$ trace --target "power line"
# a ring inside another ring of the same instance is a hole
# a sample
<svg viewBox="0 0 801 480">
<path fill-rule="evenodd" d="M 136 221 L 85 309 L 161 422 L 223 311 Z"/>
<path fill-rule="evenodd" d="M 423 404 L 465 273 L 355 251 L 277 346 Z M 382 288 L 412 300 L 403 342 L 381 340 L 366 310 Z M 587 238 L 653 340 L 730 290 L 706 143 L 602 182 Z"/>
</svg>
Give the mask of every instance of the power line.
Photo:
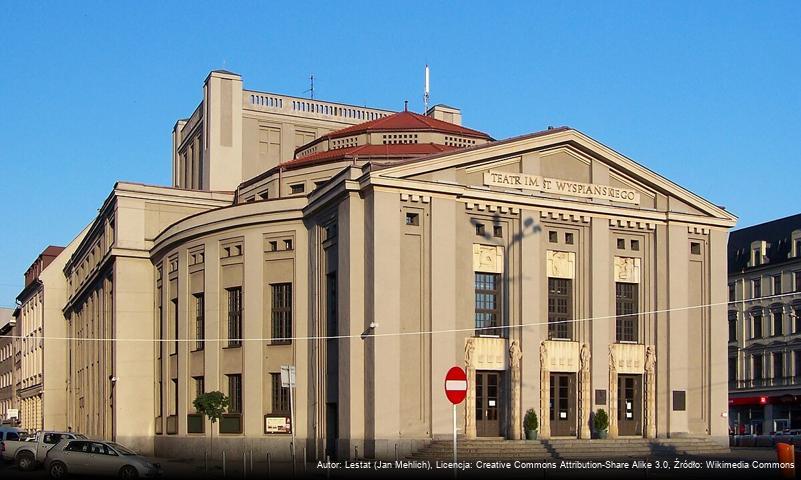
<svg viewBox="0 0 801 480">
<path fill-rule="evenodd" d="M 364 333 L 356 335 L 343 335 L 319 336 L 252 338 L 206 338 L 202 339 L 190 338 L 103 338 L 69 337 L 30 336 L 16 335 L 5 335 L 5 338 L 40 340 L 62 341 L 66 340 L 104 342 L 200 342 L 206 343 L 223 342 L 241 342 L 248 341 L 271 342 L 330 340 L 351 339 L 373 337 L 377 338 L 399 336 L 424 335 L 434 335 L 452 333 L 474 332 L 488 330 L 494 331 L 517 328 L 524 328 L 548 325 L 587 322 L 598 320 L 609 320 L 636 315 L 641 316 L 729 305 L 734 304 L 745 303 L 745 300 L 740 300 L 655 310 L 626 315 L 610 315 L 552 322 L 547 321 L 526 323 L 515 325 L 503 325 L 487 327 L 477 327 L 454 329 L 382 333 Z M 765 300 L 798 295 L 799 291 L 789 293 L 760 297 L 752 300 Z"/>
</svg>

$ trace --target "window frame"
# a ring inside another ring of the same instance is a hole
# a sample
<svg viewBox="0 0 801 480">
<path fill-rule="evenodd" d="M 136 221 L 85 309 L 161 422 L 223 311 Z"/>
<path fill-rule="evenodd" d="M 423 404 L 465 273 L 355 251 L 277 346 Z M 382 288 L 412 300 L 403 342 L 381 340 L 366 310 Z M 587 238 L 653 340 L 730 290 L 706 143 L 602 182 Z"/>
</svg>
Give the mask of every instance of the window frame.
<svg viewBox="0 0 801 480">
<path fill-rule="evenodd" d="M 272 343 L 290 344 L 292 341 L 293 294 L 292 282 L 283 282 L 271 284 L 271 338 L 273 338 Z"/>
<path fill-rule="evenodd" d="M 204 350 L 205 342 L 205 292 L 193 293 L 194 310 L 195 310 L 194 321 L 194 332 L 195 342 L 194 351 Z"/>
<path fill-rule="evenodd" d="M 242 295 L 242 286 L 230 287 L 225 289 L 227 297 L 227 329 L 228 335 L 227 348 L 237 348 L 242 346 L 242 316 L 243 312 Z"/>
<path fill-rule="evenodd" d="M 501 274 L 497 273 L 479 272 L 474 272 L 474 323 L 476 336 L 501 337 L 502 329 L 502 312 L 501 305 L 502 297 Z M 485 281 L 479 282 L 480 277 L 492 280 L 493 289 L 479 288 L 479 285 L 485 285 L 490 282 Z M 492 299 L 494 308 L 485 308 L 479 305 L 485 305 L 489 302 L 479 299 L 486 295 L 486 300 Z M 487 323 L 483 320 L 479 320 L 479 316 L 490 316 L 491 322 Z"/>
<path fill-rule="evenodd" d="M 279 373 L 270 372 L 271 382 L 271 415 L 283 415 L 288 416 L 290 413 L 290 408 L 289 387 L 282 387 L 281 374 Z"/>
<path fill-rule="evenodd" d="M 572 321 L 573 319 L 573 280 L 564 278 L 548 277 L 548 339 L 565 340 L 573 340 L 573 335 Z"/>
<path fill-rule="evenodd" d="M 233 415 L 241 415 L 243 410 L 242 395 L 243 388 L 242 387 L 242 374 L 226 374 L 228 382 L 227 388 L 228 390 L 229 405 L 227 409 L 227 413 Z"/>
<path fill-rule="evenodd" d="M 615 337 L 617 343 L 639 343 L 639 283 L 615 282 L 616 333 Z M 622 292 L 622 290 L 629 290 L 629 292 Z"/>
</svg>

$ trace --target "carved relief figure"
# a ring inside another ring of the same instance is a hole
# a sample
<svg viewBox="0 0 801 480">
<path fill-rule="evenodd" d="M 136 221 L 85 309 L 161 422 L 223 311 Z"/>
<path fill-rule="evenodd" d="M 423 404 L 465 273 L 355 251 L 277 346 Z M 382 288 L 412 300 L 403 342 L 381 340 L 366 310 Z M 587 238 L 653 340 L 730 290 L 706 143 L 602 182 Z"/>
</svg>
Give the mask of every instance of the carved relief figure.
<svg viewBox="0 0 801 480">
<path fill-rule="evenodd" d="M 655 370 L 656 356 L 655 349 L 653 345 L 646 346 L 645 357 L 645 381 L 646 385 L 645 392 L 645 416 L 646 438 L 656 438 L 655 410 L 656 406 L 655 391 Z"/>
<path fill-rule="evenodd" d="M 617 361 L 614 348 L 614 345 L 609 345 L 609 402 L 608 407 L 609 429 L 609 438 L 616 438 L 618 433 L 617 418 L 617 393 Z"/>
<path fill-rule="evenodd" d="M 589 412 L 591 407 L 590 403 L 590 361 L 591 357 L 590 350 L 586 343 L 582 345 L 580 352 L 579 395 L 578 403 L 579 415 L 579 436 L 583 439 L 590 439 L 589 416 Z"/>
<path fill-rule="evenodd" d="M 475 377 L 474 356 L 475 346 L 473 337 L 466 340 L 464 352 L 466 372 L 468 383 L 468 388 L 466 398 L 464 404 L 464 421 L 465 435 L 469 438 L 475 438 L 474 414 L 475 396 Z"/>
<path fill-rule="evenodd" d="M 511 411 L 511 437 L 516 440 L 521 438 L 521 418 L 520 413 L 521 367 L 522 352 L 518 340 L 512 340 L 509 349 L 509 358 L 511 373 L 512 406 Z"/>
<path fill-rule="evenodd" d="M 549 405 L 550 393 L 550 375 L 548 367 L 548 355 L 546 343 L 542 342 L 540 346 L 540 367 L 541 371 L 540 382 L 540 434 L 541 438 L 546 439 L 550 437 Z"/>
</svg>

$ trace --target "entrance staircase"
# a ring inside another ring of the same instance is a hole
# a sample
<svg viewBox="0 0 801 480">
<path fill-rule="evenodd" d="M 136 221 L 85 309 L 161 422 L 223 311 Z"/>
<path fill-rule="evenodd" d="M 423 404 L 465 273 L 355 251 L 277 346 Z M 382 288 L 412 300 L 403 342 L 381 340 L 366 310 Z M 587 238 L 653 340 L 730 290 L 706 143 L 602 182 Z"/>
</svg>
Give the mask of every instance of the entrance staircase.
<svg viewBox="0 0 801 480">
<path fill-rule="evenodd" d="M 541 441 L 507 440 L 500 437 L 489 437 L 477 439 L 467 439 L 459 438 L 457 442 L 457 460 L 471 461 L 482 460 L 488 461 L 524 459 L 550 459 L 552 455 Z M 452 460 L 453 445 L 451 440 L 435 440 L 408 458 L 418 460 Z"/>
<path fill-rule="evenodd" d="M 518 440 L 507 440 L 499 438 L 459 439 L 457 443 L 457 456 L 459 460 L 472 461 L 565 459 L 570 460 L 628 458 L 640 459 L 651 458 L 669 458 L 689 456 L 713 456 L 730 453 L 729 448 L 718 444 L 705 437 L 688 437 L 661 439 L 627 438 L 582 440 L 569 438 L 530 441 Z M 453 447 L 451 440 L 436 440 L 411 455 L 409 459 L 422 460 L 448 460 L 452 458 Z"/>
<path fill-rule="evenodd" d="M 729 448 L 716 443 L 705 437 L 682 437 L 676 438 L 645 439 L 641 438 L 594 439 L 588 440 L 556 438 L 542 441 L 553 454 L 554 458 L 565 459 L 583 459 L 632 458 L 673 457 L 690 456 L 711 456 L 729 453 Z"/>
</svg>

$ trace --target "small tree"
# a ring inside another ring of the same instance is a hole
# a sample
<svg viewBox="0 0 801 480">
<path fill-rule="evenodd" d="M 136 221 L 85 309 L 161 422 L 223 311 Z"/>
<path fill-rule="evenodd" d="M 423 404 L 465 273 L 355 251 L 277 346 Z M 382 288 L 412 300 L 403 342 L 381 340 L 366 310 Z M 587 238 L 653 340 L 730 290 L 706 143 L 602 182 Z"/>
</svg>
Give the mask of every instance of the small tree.
<svg viewBox="0 0 801 480">
<path fill-rule="evenodd" d="M 524 427 L 526 431 L 534 431 L 538 429 L 538 419 L 534 409 L 529 409 L 526 413 L 524 420 Z"/>
<path fill-rule="evenodd" d="M 229 405 L 230 401 L 226 395 L 219 391 L 213 391 L 200 394 L 193 402 L 194 407 L 198 413 L 207 417 L 212 423 L 210 435 L 210 454 L 213 454 L 213 424 L 217 422 L 222 416 Z"/>
<path fill-rule="evenodd" d="M 596 432 L 604 432 L 608 429 L 609 423 L 608 416 L 604 409 L 599 409 L 595 415 L 593 421 Z"/>
</svg>

